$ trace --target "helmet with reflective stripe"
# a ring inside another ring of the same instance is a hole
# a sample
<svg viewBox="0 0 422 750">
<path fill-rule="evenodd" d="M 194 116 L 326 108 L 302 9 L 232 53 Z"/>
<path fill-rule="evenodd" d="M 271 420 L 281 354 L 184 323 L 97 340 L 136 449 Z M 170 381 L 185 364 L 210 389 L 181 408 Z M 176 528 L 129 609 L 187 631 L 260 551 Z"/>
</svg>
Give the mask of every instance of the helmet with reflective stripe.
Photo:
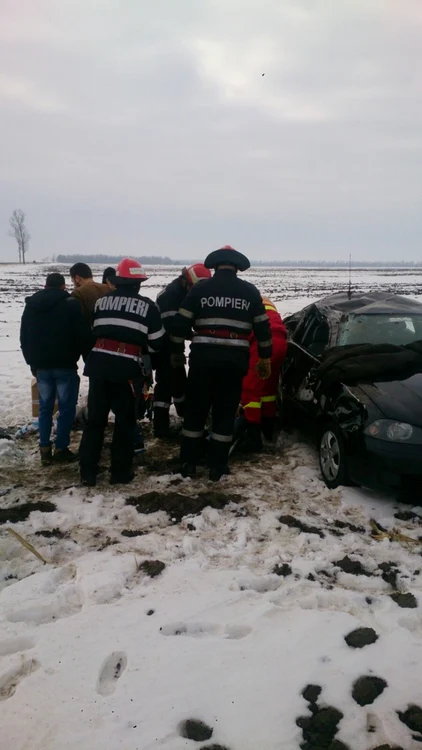
<svg viewBox="0 0 422 750">
<path fill-rule="evenodd" d="M 229 245 L 227 245 L 209 254 L 205 260 L 205 264 L 206 268 L 215 268 L 219 265 L 231 265 L 241 271 L 246 271 L 250 266 L 250 262 L 247 257 Z"/>
<path fill-rule="evenodd" d="M 134 284 L 144 281 L 148 279 L 141 265 L 137 260 L 129 258 L 125 258 L 117 265 L 116 274 L 112 281 L 115 285 Z"/>
<path fill-rule="evenodd" d="M 210 270 L 205 267 L 205 265 L 197 263 L 183 270 L 183 275 L 190 285 L 193 285 L 202 279 L 206 279 L 211 278 L 211 274 Z"/>
</svg>

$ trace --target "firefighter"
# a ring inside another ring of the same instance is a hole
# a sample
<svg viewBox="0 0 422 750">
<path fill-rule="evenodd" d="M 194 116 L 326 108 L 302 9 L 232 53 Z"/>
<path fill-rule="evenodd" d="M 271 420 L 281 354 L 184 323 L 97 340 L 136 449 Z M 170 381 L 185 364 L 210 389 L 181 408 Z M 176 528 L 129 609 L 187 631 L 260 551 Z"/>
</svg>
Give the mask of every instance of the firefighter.
<svg viewBox="0 0 422 750">
<path fill-rule="evenodd" d="M 98 468 L 109 411 L 114 411 L 115 423 L 111 451 L 111 484 L 126 484 L 133 480 L 132 464 L 134 451 L 133 437 L 136 420 L 136 410 L 142 384 L 142 355 L 147 354 L 149 349 L 157 352 L 164 342 L 165 334 L 158 309 L 150 299 L 139 295 L 140 285 L 147 277 L 138 261 L 126 258 L 119 263 L 113 283 L 117 289 L 96 301 L 93 318 L 93 330 L 96 341 L 86 363 L 85 374 L 89 376 L 88 417 L 80 447 L 80 469 L 82 483 L 95 487 Z"/>
<path fill-rule="evenodd" d="M 241 450 L 254 452 L 262 449 L 262 433 L 267 440 L 273 440 L 275 434 L 276 418 L 276 403 L 281 367 L 287 353 L 287 332 L 281 317 L 273 303 L 268 298 L 262 298 L 263 302 L 270 324 L 273 347 L 271 362 L 271 376 L 265 380 L 259 379 L 256 367 L 259 358 L 258 345 L 254 334 L 251 335 L 251 340 L 249 370 L 243 381 L 241 400 L 242 414 L 241 421 L 245 433 L 240 443 Z"/>
<path fill-rule="evenodd" d="M 193 333 L 190 355 L 190 365 L 187 382 L 184 424 L 182 432 L 181 459 L 181 471 L 184 476 L 195 476 L 197 460 L 201 449 L 205 423 L 210 410 L 212 414 L 209 454 L 210 480 L 217 481 L 228 472 L 228 457 L 233 435 L 235 416 L 239 405 L 243 378 L 248 371 L 249 361 L 249 337 L 252 330 L 256 336 L 259 359 L 256 366 L 259 377 L 268 378 L 271 373 L 272 342 L 268 318 L 258 290 L 253 285 L 238 278 L 236 272 L 248 270 L 250 261 L 242 254 L 228 245 L 208 255 L 205 261 L 205 268 L 215 269 L 215 276 L 194 286 L 186 297 L 173 324 L 171 337 L 173 366 L 181 366 L 184 362 L 184 341 Z"/>
<path fill-rule="evenodd" d="M 170 341 L 169 337 L 172 324 L 179 309 L 188 292 L 197 281 L 211 277 L 211 272 L 202 264 L 196 264 L 182 270 L 181 275 L 171 282 L 157 297 L 157 305 L 160 311 L 162 322 L 167 334 L 164 346 L 158 354 L 154 356 L 154 366 L 156 383 L 154 393 L 154 410 L 153 423 L 155 436 L 159 438 L 170 438 L 175 436 L 169 425 L 169 411 L 172 398 L 178 415 L 182 418 L 184 410 L 186 375 L 184 364 L 172 369 L 170 362 Z"/>
</svg>

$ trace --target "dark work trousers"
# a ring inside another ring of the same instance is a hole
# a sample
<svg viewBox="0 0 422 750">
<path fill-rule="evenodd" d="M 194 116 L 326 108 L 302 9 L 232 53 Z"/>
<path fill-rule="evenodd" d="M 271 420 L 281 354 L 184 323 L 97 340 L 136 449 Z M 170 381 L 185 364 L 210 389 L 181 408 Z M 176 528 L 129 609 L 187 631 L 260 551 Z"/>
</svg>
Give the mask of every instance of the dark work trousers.
<svg viewBox="0 0 422 750">
<path fill-rule="evenodd" d="M 156 382 L 154 392 L 154 427 L 157 429 L 166 429 L 169 425 L 169 411 L 172 399 L 179 417 L 184 415 L 186 380 L 186 373 L 184 367 L 173 368 L 170 364 L 170 353 L 164 352 L 154 356 L 154 365 L 156 368 L 155 378 Z"/>
<path fill-rule="evenodd" d="M 211 408 L 212 429 L 210 438 L 209 463 L 210 468 L 223 469 L 227 466 L 228 458 L 233 436 L 235 417 L 239 405 L 244 374 L 243 369 L 229 364 L 209 364 L 205 366 L 195 364 L 190 366 L 187 382 L 186 393 L 184 425 L 182 433 L 181 462 L 196 466 L 201 451 L 204 428 L 208 414 Z"/>
<path fill-rule="evenodd" d="M 104 432 L 107 425 L 110 409 L 115 414 L 115 422 L 111 450 L 111 471 L 112 475 L 125 474 L 131 470 L 134 453 L 133 439 L 136 420 L 136 398 L 133 390 L 129 382 L 114 382 L 98 378 L 90 378 L 89 383 L 88 406 L 88 420 L 84 430 L 79 452 L 81 474 L 96 472 L 99 463 L 104 439 Z"/>
</svg>

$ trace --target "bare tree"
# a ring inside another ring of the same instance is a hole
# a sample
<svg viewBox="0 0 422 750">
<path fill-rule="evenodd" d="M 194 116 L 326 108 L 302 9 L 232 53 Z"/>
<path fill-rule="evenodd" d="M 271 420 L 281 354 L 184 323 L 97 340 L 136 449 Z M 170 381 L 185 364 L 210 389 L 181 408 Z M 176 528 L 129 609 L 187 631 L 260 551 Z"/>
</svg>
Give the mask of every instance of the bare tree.
<svg viewBox="0 0 422 750">
<path fill-rule="evenodd" d="M 30 237 L 25 224 L 25 213 L 20 209 L 15 209 L 13 212 L 9 222 L 11 228 L 8 234 L 15 239 L 18 245 L 19 263 L 26 264 L 26 255 L 28 248 Z"/>
</svg>

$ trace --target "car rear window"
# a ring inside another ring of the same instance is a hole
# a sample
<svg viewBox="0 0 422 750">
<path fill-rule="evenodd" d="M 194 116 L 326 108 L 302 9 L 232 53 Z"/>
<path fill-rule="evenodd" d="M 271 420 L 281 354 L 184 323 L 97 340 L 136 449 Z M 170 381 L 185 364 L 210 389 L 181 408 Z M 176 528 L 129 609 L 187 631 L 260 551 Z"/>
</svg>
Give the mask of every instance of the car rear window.
<svg viewBox="0 0 422 750">
<path fill-rule="evenodd" d="M 381 314 L 377 315 L 350 315 L 347 320 L 342 323 L 338 342 L 340 346 L 365 343 L 376 344 L 388 343 L 398 345 L 403 345 L 422 339 L 422 315 L 392 315 Z"/>
</svg>

